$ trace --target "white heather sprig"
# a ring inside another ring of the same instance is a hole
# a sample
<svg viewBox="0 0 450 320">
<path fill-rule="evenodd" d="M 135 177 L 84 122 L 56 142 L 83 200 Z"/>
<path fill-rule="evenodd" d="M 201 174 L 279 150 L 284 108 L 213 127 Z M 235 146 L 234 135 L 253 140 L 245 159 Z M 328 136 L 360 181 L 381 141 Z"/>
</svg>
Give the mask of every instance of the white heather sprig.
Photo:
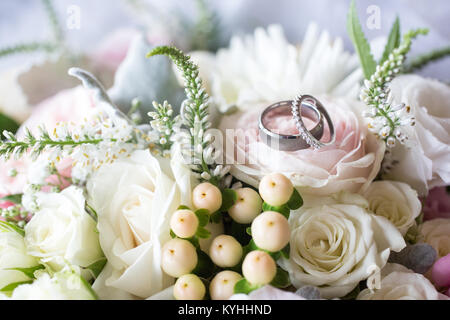
<svg viewBox="0 0 450 320">
<path fill-rule="evenodd" d="M 171 105 L 165 100 L 162 105 L 154 101 L 153 104 L 155 111 L 149 112 L 148 115 L 153 120 L 149 123 L 154 131 L 154 136 L 151 135 L 152 141 L 163 153 L 163 155 L 168 154 L 173 143 L 173 135 L 176 130 L 181 127 L 182 121 L 180 115 L 173 117 L 173 109 Z"/>
<path fill-rule="evenodd" d="M 365 111 L 362 116 L 369 118 L 368 128 L 386 142 L 387 146 L 391 147 L 395 146 L 396 140 L 403 144 L 407 143 L 408 137 L 408 127 L 415 125 L 415 119 L 411 114 L 411 108 L 403 103 L 396 105 L 392 105 L 392 96 L 390 92 L 389 84 L 400 71 L 405 60 L 405 56 L 410 50 L 412 39 L 421 34 L 427 34 L 427 29 L 418 29 L 409 32 L 404 35 L 402 43 L 390 53 L 386 61 L 376 67 L 376 71 L 370 78 L 364 81 L 364 86 L 361 91 L 360 98 L 369 106 L 369 110 Z"/>
<path fill-rule="evenodd" d="M 215 148 L 212 146 L 213 138 L 207 131 L 211 126 L 209 119 L 209 97 L 202 85 L 202 81 L 199 75 L 198 66 L 193 63 L 188 55 L 186 55 L 180 50 L 174 47 L 164 46 L 154 48 L 146 57 L 157 55 L 165 55 L 171 58 L 177 67 L 182 73 L 187 99 L 183 102 L 181 110 L 181 115 L 183 123 L 187 128 L 187 130 L 179 130 L 176 135 L 177 140 L 182 146 L 182 151 L 185 157 L 189 157 L 192 171 L 201 179 L 210 181 L 218 185 L 220 181 L 230 170 L 227 166 L 217 165 L 213 159 Z"/>
<path fill-rule="evenodd" d="M 77 181 L 84 181 L 91 172 L 96 170 L 103 164 L 111 163 L 121 157 L 128 156 L 132 150 L 139 148 L 142 140 L 134 127 L 127 121 L 117 116 L 108 117 L 100 111 L 93 119 L 86 119 L 80 124 L 75 124 L 71 122 L 63 122 L 57 123 L 53 131 L 49 133 L 43 126 L 39 127 L 39 133 L 35 136 L 27 129 L 24 140 L 20 141 L 10 132 L 3 132 L 7 140 L 0 142 L 0 156 L 7 159 L 12 156 L 17 158 L 29 152 L 34 160 L 42 155 L 42 161 L 47 161 L 49 166 L 53 166 L 64 158 L 70 157 L 73 161 L 72 178 Z"/>
</svg>

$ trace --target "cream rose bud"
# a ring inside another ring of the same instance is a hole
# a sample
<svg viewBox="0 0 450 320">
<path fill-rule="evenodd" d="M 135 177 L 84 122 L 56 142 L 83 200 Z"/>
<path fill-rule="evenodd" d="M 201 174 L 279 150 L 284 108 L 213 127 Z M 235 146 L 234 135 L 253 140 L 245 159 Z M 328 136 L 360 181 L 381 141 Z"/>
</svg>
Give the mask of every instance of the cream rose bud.
<svg viewBox="0 0 450 320">
<path fill-rule="evenodd" d="M 252 237 L 255 243 L 259 248 L 273 252 L 281 251 L 289 242 L 290 236 L 290 232 L 288 220 L 280 213 L 272 211 L 267 211 L 262 213 L 254 219 L 252 225 L 251 224 Z"/>
<path fill-rule="evenodd" d="M 245 278 L 251 283 L 257 285 L 262 285 L 270 283 L 276 275 L 276 265 L 274 260 L 268 253 L 259 250 L 255 250 L 247 254 L 243 262 L 242 267 L 242 271 Z"/>
<path fill-rule="evenodd" d="M 41 258 L 44 261 L 52 264 L 56 268 L 62 267 L 59 262 L 62 258 L 71 264 L 83 267 L 87 267 L 102 258 L 103 254 L 100 246 L 98 233 L 94 219 L 85 211 L 85 200 L 82 190 L 76 186 L 71 186 L 58 193 L 40 193 L 37 200 L 41 208 L 35 214 L 25 227 L 25 241 L 30 255 Z"/>
<path fill-rule="evenodd" d="M 201 300 L 205 297 L 206 290 L 205 286 L 199 277 L 193 274 L 185 274 L 177 279 L 173 289 L 173 294 L 176 300 Z"/>
<path fill-rule="evenodd" d="M 234 293 L 234 287 L 237 282 L 243 278 L 239 273 L 232 271 L 227 270 L 218 273 L 212 280 L 209 287 L 209 292 L 212 300 L 226 300 L 230 298 Z"/>
<path fill-rule="evenodd" d="M 176 238 L 168 241 L 163 247 L 162 251 L 161 266 L 165 273 L 171 276 L 176 278 L 189 273 L 197 266 L 198 258 L 195 247 L 188 241 L 186 240 Z"/>
<path fill-rule="evenodd" d="M 436 251 L 439 258 L 443 257 L 450 253 L 450 219 L 440 218 L 426 221 L 420 227 L 421 241 L 427 243 L 433 247 Z"/>
<path fill-rule="evenodd" d="M 192 196 L 192 200 L 193 204 L 196 209 L 207 209 L 209 212 L 211 214 L 217 211 L 221 207 L 222 203 L 222 195 L 220 189 L 209 182 L 205 182 L 198 185 L 194 188 Z"/>
<path fill-rule="evenodd" d="M 210 247 L 209 253 L 212 261 L 218 266 L 224 268 L 228 267 L 232 267 L 238 264 L 242 257 L 243 253 L 243 249 L 241 245 L 234 237 L 227 235 L 218 235 L 213 241 Z"/>
<path fill-rule="evenodd" d="M 243 224 L 247 224 L 251 223 L 256 216 L 261 212 L 262 208 L 262 200 L 258 193 L 254 190 L 250 188 L 241 188 L 236 190 L 237 198 L 236 203 L 227 211 L 233 220 L 239 223 Z"/>
<path fill-rule="evenodd" d="M 182 209 L 184 210 L 179 210 L 174 213 L 171 218 L 170 222 L 170 226 L 175 235 L 181 238 L 189 238 L 195 235 L 199 224 L 198 218 L 192 210 L 186 210 Z"/>
<path fill-rule="evenodd" d="M 404 235 L 406 234 L 409 228 L 415 224 L 415 220 L 419 215 L 421 211 L 421 203 L 415 190 L 405 183 L 392 181 L 374 181 L 363 194 L 369 203 L 369 209 L 375 214 L 386 218 L 393 223 L 400 232 Z"/>
<path fill-rule="evenodd" d="M 282 174 L 278 173 L 273 173 L 263 177 L 260 182 L 259 187 L 259 192 L 263 200 L 267 203 L 273 206 L 279 206 L 284 204 L 288 202 L 292 194 L 293 190 L 293 185 L 291 181 L 287 177 Z"/>
</svg>

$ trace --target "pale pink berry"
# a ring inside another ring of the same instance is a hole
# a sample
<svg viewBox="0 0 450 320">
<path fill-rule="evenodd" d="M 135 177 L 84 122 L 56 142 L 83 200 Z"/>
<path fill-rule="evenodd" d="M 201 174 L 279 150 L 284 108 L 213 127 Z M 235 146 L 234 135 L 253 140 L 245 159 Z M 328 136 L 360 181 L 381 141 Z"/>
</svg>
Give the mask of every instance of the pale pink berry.
<svg viewBox="0 0 450 320">
<path fill-rule="evenodd" d="M 198 261 L 198 257 L 195 248 L 189 241 L 177 238 L 175 238 L 170 240 L 163 246 L 162 251 L 161 266 L 164 272 L 171 276 L 176 278 L 189 273 L 196 267 Z"/>
<path fill-rule="evenodd" d="M 209 292 L 212 300 L 226 300 L 230 298 L 234 293 L 234 287 L 237 282 L 243 278 L 239 273 L 232 271 L 227 270 L 218 273 L 212 280 L 209 287 Z"/>
<path fill-rule="evenodd" d="M 281 250 L 289 243 L 290 237 L 290 229 L 288 221 L 282 214 L 272 211 L 267 211 L 262 213 L 257 217 L 254 220 L 251 226 L 252 236 L 255 243 L 259 248 L 272 252 L 276 252 Z"/>
<path fill-rule="evenodd" d="M 269 284 L 274 278 L 276 274 L 276 264 L 273 258 L 266 252 L 258 250 L 254 250 L 247 254 L 243 262 L 242 267 L 243 274 L 247 281 L 253 284 L 258 285 L 262 285 Z"/>
<path fill-rule="evenodd" d="M 259 192 L 263 200 L 267 203 L 273 206 L 279 206 L 284 204 L 288 202 L 293 192 L 293 186 L 291 181 L 287 177 L 282 174 L 278 173 L 273 173 L 263 177 L 259 185 Z"/>
<path fill-rule="evenodd" d="M 240 243 L 233 237 L 229 235 L 218 235 L 213 241 L 210 247 L 209 251 L 211 260 L 218 266 L 224 268 L 228 267 L 232 267 L 238 264 L 242 257 L 243 253 L 243 249 Z"/>
<path fill-rule="evenodd" d="M 196 186 L 193 191 L 192 201 L 195 208 L 198 209 L 207 209 L 209 212 L 211 214 L 219 210 L 222 204 L 222 195 L 220 190 L 214 185 L 208 182 L 204 182 Z"/>
<path fill-rule="evenodd" d="M 174 286 L 173 290 L 173 294 L 176 300 L 202 300 L 205 295 L 206 289 L 203 283 L 199 277 L 193 274 L 185 274 L 178 278 Z"/>
<path fill-rule="evenodd" d="M 194 212 L 190 210 L 182 209 L 184 210 L 177 210 L 172 216 L 170 221 L 170 225 L 171 229 L 175 234 L 177 236 L 181 238 L 189 238 L 195 235 L 199 224 L 199 220 Z"/>
<path fill-rule="evenodd" d="M 239 223 L 243 224 L 247 224 L 251 223 L 256 216 L 261 212 L 262 208 L 262 200 L 258 193 L 254 190 L 250 188 L 241 188 L 236 190 L 237 198 L 236 203 L 227 211 L 233 220 Z"/>
</svg>

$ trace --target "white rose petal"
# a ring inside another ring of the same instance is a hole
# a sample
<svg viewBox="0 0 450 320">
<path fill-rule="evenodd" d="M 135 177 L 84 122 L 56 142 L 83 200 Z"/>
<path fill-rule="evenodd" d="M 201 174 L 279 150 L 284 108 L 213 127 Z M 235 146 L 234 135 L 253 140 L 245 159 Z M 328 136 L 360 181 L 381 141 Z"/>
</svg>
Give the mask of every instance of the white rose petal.
<svg viewBox="0 0 450 320">
<path fill-rule="evenodd" d="M 357 297 L 357 300 L 448 300 L 449 298 L 438 292 L 429 280 L 422 275 L 414 272 L 398 264 L 388 264 L 382 271 L 382 277 L 379 288 L 374 290 L 366 289 L 360 292 Z"/>
<path fill-rule="evenodd" d="M 405 235 L 409 228 L 415 224 L 415 220 L 419 215 L 421 211 L 421 203 L 418 197 L 417 192 L 408 185 L 404 183 L 391 181 L 376 181 L 371 184 L 367 190 L 363 194 L 369 202 L 369 210 L 378 215 L 383 216 L 393 223 L 402 234 Z"/>
<path fill-rule="evenodd" d="M 412 149 L 398 143 L 392 151 L 393 158 L 399 162 L 389 173 L 385 175 L 388 179 L 406 182 L 422 195 L 426 195 L 428 190 L 436 186 L 444 186 L 450 184 L 450 87 L 436 80 L 428 79 L 415 75 L 402 75 L 394 79 L 391 85 L 391 91 L 395 104 L 404 103 L 411 107 L 411 114 L 416 120 L 416 125 L 411 128 L 410 139 L 416 143 Z"/>
<path fill-rule="evenodd" d="M 102 251 L 100 247 L 95 221 L 85 210 L 85 200 L 81 189 L 72 185 L 59 193 L 38 193 L 39 210 L 25 227 L 25 240 L 29 254 L 42 259 L 57 268 L 61 268 L 61 261 L 65 260 L 69 263 L 77 266 L 86 267 L 97 261 L 103 257 Z"/>
<path fill-rule="evenodd" d="M 350 204 L 351 196 L 341 197 L 346 199 L 346 205 L 335 200 L 320 198 L 291 213 L 289 221 L 291 227 L 290 258 L 279 261 L 280 265 L 289 272 L 292 284 L 297 288 L 307 285 L 317 286 L 323 298 L 332 298 L 345 296 L 362 280 L 366 279 L 371 273 L 371 269 L 375 266 L 381 269 L 387 262 L 390 250 L 399 251 L 406 245 L 400 233 L 387 219 L 372 214 L 359 205 L 361 201 L 360 196 L 355 195 L 355 204 Z"/>
<path fill-rule="evenodd" d="M 135 297 L 146 298 L 173 284 L 174 279 L 165 274 L 161 268 L 161 249 L 165 242 L 170 239 L 170 217 L 181 204 L 190 206 L 191 186 L 191 175 L 189 169 L 176 160 L 171 162 L 165 158 L 155 158 L 147 151 L 135 151 L 129 158 L 118 160 L 112 164 L 103 166 L 88 182 L 87 188 L 90 198 L 89 202 L 97 212 L 100 242 L 108 262 L 93 287 L 102 299 L 131 299 Z"/>
</svg>

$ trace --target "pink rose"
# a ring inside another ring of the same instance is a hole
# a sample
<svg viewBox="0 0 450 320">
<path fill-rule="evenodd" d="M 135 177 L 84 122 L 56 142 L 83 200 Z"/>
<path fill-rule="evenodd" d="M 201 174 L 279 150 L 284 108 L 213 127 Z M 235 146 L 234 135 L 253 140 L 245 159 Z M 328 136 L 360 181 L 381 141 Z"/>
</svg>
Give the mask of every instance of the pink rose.
<svg viewBox="0 0 450 320">
<path fill-rule="evenodd" d="M 336 141 L 333 145 L 324 147 L 319 150 L 307 149 L 291 152 L 278 151 L 270 148 L 260 140 L 258 132 L 258 118 L 264 106 L 254 106 L 244 113 L 240 112 L 223 118 L 219 128 L 225 133 L 225 129 L 241 129 L 245 131 L 246 139 L 238 135 L 238 141 L 235 146 L 235 154 L 230 157 L 238 161 L 245 158 L 245 163 L 233 164 L 231 172 L 239 179 L 256 187 L 263 176 L 271 172 L 280 172 L 289 177 L 301 193 L 320 195 L 332 194 L 341 190 L 347 190 L 353 192 L 363 191 L 375 177 L 379 170 L 384 153 L 384 145 L 371 134 L 367 130 L 360 117 L 363 107 L 360 102 L 355 100 L 325 96 L 317 96 L 329 112 L 334 124 L 336 133 Z M 272 129 L 282 133 L 290 133 L 297 132 L 291 115 L 273 119 Z M 326 128 L 322 141 L 328 141 L 329 133 Z M 227 144 L 232 142 L 233 137 L 226 137 Z M 227 151 L 228 163 L 230 156 Z"/>
<path fill-rule="evenodd" d="M 438 218 L 450 218 L 450 197 L 446 190 L 446 187 L 436 187 L 431 190 L 428 195 L 424 200 L 423 213 L 424 211 L 424 220 L 428 220 Z"/>
</svg>

